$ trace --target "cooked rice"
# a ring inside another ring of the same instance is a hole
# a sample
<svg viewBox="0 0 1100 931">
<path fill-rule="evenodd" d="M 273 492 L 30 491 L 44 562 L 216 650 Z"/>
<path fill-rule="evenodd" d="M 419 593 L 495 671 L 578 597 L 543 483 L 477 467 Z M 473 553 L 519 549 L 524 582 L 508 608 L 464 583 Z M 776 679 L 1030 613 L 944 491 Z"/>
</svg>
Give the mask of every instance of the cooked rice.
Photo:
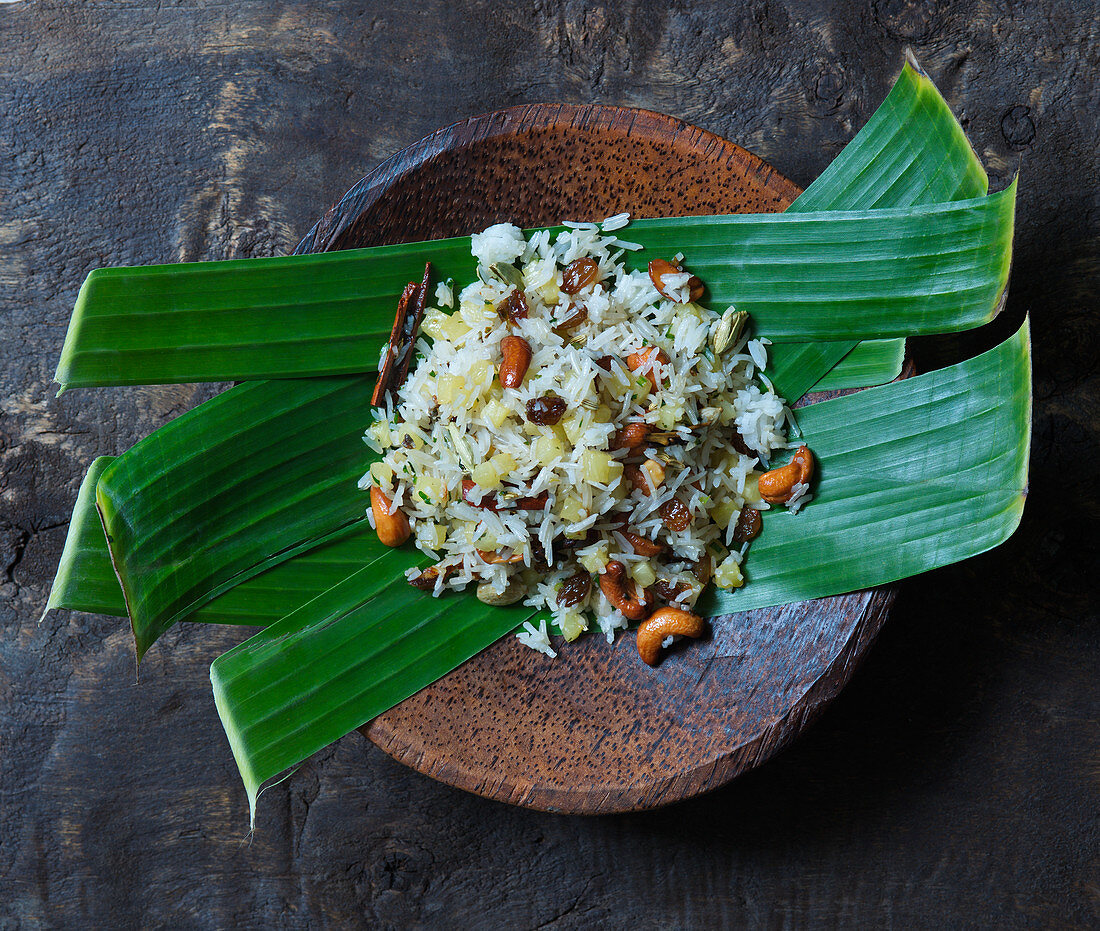
<svg viewBox="0 0 1100 931">
<path fill-rule="evenodd" d="M 665 276 L 663 297 L 646 272 L 626 269 L 622 250 L 641 247 L 612 235 L 628 224 L 622 213 L 599 223 L 570 223 L 555 236 L 543 229 L 527 238 L 512 224 L 496 224 L 471 238 L 479 276 L 456 295 L 446 283 L 435 288 L 438 306 L 458 305 L 450 316 L 435 306 L 426 312 L 414 367 L 396 398 L 376 413 L 365 442 L 383 457 L 362 479 L 361 488 L 377 483 L 408 516 L 416 546 L 439 565 L 433 595 L 485 582 L 499 595 L 518 571 L 527 587 L 526 605 L 547 609 L 568 640 L 580 635 L 593 619 L 609 641 L 629 622 L 602 594 L 598 580 L 609 560 L 618 560 L 641 589 L 663 579 L 676 606 L 692 607 L 703 589 L 694 571 L 704 562 L 714 567 L 714 582 L 729 589 L 743 584 L 740 567 L 747 545 L 734 543 L 734 529 L 743 506 L 767 509 L 755 485 L 763 464 L 787 445 L 788 407 L 759 372 L 767 366 L 767 340 L 743 336 L 716 358 L 710 339 L 721 315 L 689 301 L 691 272 Z M 668 446 L 652 440 L 643 450 L 665 473 L 637 491 L 623 471 L 641 460 L 628 449 L 612 449 L 614 436 L 629 422 L 642 422 L 665 434 Z M 531 364 L 520 388 L 505 390 L 496 377 L 502 360 L 501 339 L 511 333 L 525 338 L 532 350 Z M 510 323 L 495 310 L 515 288 L 492 270 L 510 264 L 521 273 L 530 316 Z M 564 268 L 581 257 L 598 263 L 599 280 L 571 297 L 562 290 Z M 526 403 L 551 394 L 566 401 L 566 413 L 555 427 L 528 423 Z M 487 510 L 485 496 L 535 497 L 546 492 L 548 505 L 540 510 Z M 589 596 L 574 606 L 558 604 L 564 581 L 580 571 L 592 575 Z M 693 522 L 681 532 L 667 528 L 660 509 L 675 497 L 692 511 Z M 517 636 L 524 644 L 554 657 L 544 619 L 537 628 L 528 622 Z M 637 555 L 622 532 L 627 530 L 667 545 L 659 558 Z M 624 360 L 647 347 L 659 347 L 670 359 L 631 371 Z M 521 555 L 522 565 L 487 564 L 478 552 Z M 588 319 L 569 330 L 560 325 L 582 306 Z M 811 499 L 802 485 L 790 502 L 792 513 Z M 734 429 L 753 455 L 737 452 L 730 443 Z M 478 483 L 463 498 L 462 482 L 474 476 Z M 658 381 L 651 393 L 647 371 Z"/>
</svg>

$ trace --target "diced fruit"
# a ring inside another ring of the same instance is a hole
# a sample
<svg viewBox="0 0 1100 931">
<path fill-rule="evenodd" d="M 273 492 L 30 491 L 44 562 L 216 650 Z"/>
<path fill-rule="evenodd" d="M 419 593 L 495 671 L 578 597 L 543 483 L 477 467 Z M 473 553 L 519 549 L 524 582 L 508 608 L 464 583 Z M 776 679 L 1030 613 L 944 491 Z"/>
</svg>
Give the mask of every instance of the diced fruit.
<svg viewBox="0 0 1100 931">
<path fill-rule="evenodd" d="M 495 428 L 500 428 L 508 417 L 510 413 L 509 408 L 499 401 L 494 399 L 489 402 L 485 408 L 485 415 Z"/>
<path fill-rule="evenodd" d="M 370 472 L 376 484 L 383 488 L 387 488 L 392 485 L 394 478 L 394 472 L 392 468 L 384 462 L 373 462 L 370 468 Z"/>
<path fill-rule="evenodd" d="M 758 487 L 759 473 L 753 473 L 749 474 L 746 478 L 743 496 L 746 504 L 751 505 L 757 505 L 761 503 L 762 499 Z"/>
<path fill-rule="evenodd" d="M 443 337 L 443 332 L 441 328 L 444 321 L 448 319 L 448 315 L 433 307 L 426 310 L 420 328 L 423 333 L 433 340 L 438 340 Z"/>
<path fill-rule="evenodd" d="M 606 566 L 609 559 L 609 550 L 607 544 L 601 543 L 591 553 L 579 557 L 578 562 L 584 569 L 593 575 L 595 575 Z"/>
<path fill-rule="evenodd" d="M 563 499 L 560 505 L 559 512 L 560 517 L 569 523 L 575 523 L 583 519 L 588 516 L 588 512 L 582 505 L 581 501 L 571 496 Z"/>
<path fill-rule="evenodd" d="M 376 420 L 370 426 L 367 431 L 370 437 L 384 449 L 392 446 L 391 434 L 389 424 L 383 420 Z"/>
<path fill-rule="evenodd" d="M 490 384 L 494 374 L 492 369 L 487 361 L 482 360 L 474 363 L 470 368 L 466 376 L 467 381 L 472 385 L 480 387 L 484 387 Z"/>
<path fill-rule="evenodd" d="M 606 485 L 611 483 L 621 475 L 623 470 L 622 463 L 615 459 L 608 453 L 598 450 L 586 450 L 582 457 L 582 469 L 583 479 L 588 482 L 596 482 Z"/>
<path fill-rule="evenodd" d="M 567 641 L 571 642 L 577 639 L 587 628 L 587 621 L 584 615 L 577 611 L 565 611 L 558 619 L 561 630 L 563 635 Z"/>
<path fill-rule="evenodd" d="M 565 455 L 565 449 L 561 440 L 555 433 L 543 433 L 536 441 L 534 445 L 534 456 L 541 465 L 546 466 L 556 459 Z"/>
<path fill-rule="evenodd" d="M 465 383 L 463 376 L 459 375 L 441 375 L 438 381 L 436 396 L 441 405 L 449 405 L 454 403 L 458 394 L 463 390 Z"/>
<path fill-rule="evenodd" d="M 714 574 L 715 585 L 719 588 L 727 590 L 740 587 L 745 583 L 740 567 L 740 559 L 739 554 L 733 553 L 719 564 Z"/>
<path fill-rule="evenodd" d="M 442 480 L 432 475 L 421 474 L 413 488 L 413 492 L 418 498 L 422 495 L 428 498 L 428 504 L 437 505 L 445 499 L 445 491 Z"/>
<path fill-rule="evenodd" d="M 471 331 L 471 327 L 465 322 L 459 314 L 454 314 L 447 317 L 440 325 L 440 330 L 444 338 L 453 343 L 457 343 Z"/>
<path fill-rule="evenodd" d="M 630 574 L 635 581 L 644 588 L 653 584 L 656 580 L 656 575 L 648 559 L 634 563 L 630 565 Z"/>
<path fill-rule="evenodd" d="M 494 490 L 500 487 L 502 483 L 502 477 L 500 473 L 491 461 L 478 464 L 471 472 L 471 476 L 474 482 L 484 490 Z"/>
<path fill-rule="evenodd" d="M 730 497 L 719 501 L 710 509 L 709 514 L 710 518 L 721 528 L 725 529 L 740 511 L 739 503 L 735 497 Z"/>
</svg>

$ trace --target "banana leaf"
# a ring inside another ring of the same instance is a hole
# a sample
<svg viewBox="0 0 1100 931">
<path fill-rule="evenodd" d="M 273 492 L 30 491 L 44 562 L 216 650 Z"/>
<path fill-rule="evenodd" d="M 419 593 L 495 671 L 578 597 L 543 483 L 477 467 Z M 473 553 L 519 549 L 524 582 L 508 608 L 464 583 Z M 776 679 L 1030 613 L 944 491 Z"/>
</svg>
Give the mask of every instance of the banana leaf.
<svg viewBox="0 0 1100 931">
<path fill-rule="evenodd" d="M 276 564 L 347 532 L 347 527 L 365 523 L 365 496 L 356 486 L 371 456 L 361 440 L 363 420 L 367 417 L 372 386 L 370 378 L 348 377 L 248 383 L 229 390 L 166 425 L 103 468 L 96 485 L 96 503 L 133 627 L 138 659 L 167 627 L 229 589 Z"/>
<path fill-rule="evenodd" d="M 94 271 L 81 288 L 55 378 L 63 387 L 238 380 L 365 372 L 374 367 L 391 325 L 394 306 L 405 282 L 419 279 L 425 262 L 430 260 L 441 277 L 470 278 L 469 238 L 462 238 L 312 255 Z M 733 303 L 752 315 L 757 332 L 775 341 L 848 340 L 949 332 L 981 325 L 992 318 L 1007 281 L 1011 250 L 1016 184 L 1000 194 L 951 203 L 876 210 L 642 220 L 630 226 L 630 238 L 646 248 L 625 254 L 626 264 L 644 267 L 651 258 L 686 252 L 691 269 L 712 287 L 711 304 L 720 307 Z"/>
<path fill-rule="evenodd" d="M 216 705 L 246 787 L 253 825 L 258 794 L 264 782 L 440 678 L 513 629 L 534 612 L 525 606 L 489 607 L 471 597 L 439 600 L 408 586 L 400 571 L 415 562 L 411 553 L 398 550 L 384 556 L 385 569 L 365 568 L 219 658 L 211 665 L 211 679 Z"/>
<path fill-rule="evenodd" d="M 958 201 L 987 194 L 988 178 L 966 135 L 936 87 L 910 55 L 890 94 L 846 148 L 788 209 L 786 213 L 835 209 L 870 209 Z M 779 393 L 793 403 L 809 390 L 825 390 L 885 383 L 897 376 L 905 350 L 896 345 L 897 370 L 885 367 L 848 370 L 859 358 L 848 355 L 852 342 L 835 341 L 777 345 L 770 354 L 769 376 Z M 836 373 L 831 383 L 820 383 L 830 370 Z"/>
<path fill-rule="evenodd" d="M 809 406 L 800 412 L 804 441 L 819 459 L 819 477 L 813 502 L 793 516 L 784 510 L 764 512 L 764 529 L 751 548 L 745 566 L 746 586 L 733 592 L 712 591 L 699 605 L 709 615 L 746 610 L 883 585 L 982 553 L 1007 539 L 1018 525 L 1026 499 L 1031 426 L 1031 374 L 1029 329 L 1026 321 L 1012 337 L 986 353 L 946 369 Z"/>
<path fill-rule="evenodd" d="M 901 373 L 905 357 L 905 341 L 901 339 L 885 339 L 881 340 L 865 340 L 855 344 L 844 358 L 813 386 L 813 391 L 825 391 L 872 386 L 891 381 Z M 787 348 L 785 343 L 781 348 Z"/>
<path fill-rule="evenodd" d="M 281 562 L 227 590 L 185 617 L 187 621 L 224 624 L 270 625 L 389 551 L 369 528 L 357 522 L 327 542 Z M 64 549 L 45 611 L 58 608 L 123 617 L 127 616 L 125 599 L 111 560 L 102 523 L 95 505 L 95 487 L 101 473 L 116 457 L 100 457 L 92 463 L 78 493 Z"/>
<path fill-rule="evenodd" d="M 1030 426 L 1030 348 L 1026 323 L 1011 339 L 979 357 L 943 370 L 805 408 L 804 431 L 819 460 L 820 479 L 814 500 L 800 514 L 766 513 L 764 534 L 754 543 L 747 564 L 749 583 L 742 591 L 711 593 L 703 607 L 708 616 L 871 587 L 976 555 L 1007 539 L 1019 522 L 1026 493 Z M 253 824 L 258 793 L 262 784 L 432 682 L 530 616 L 530 609 L 487 609 L 468 594 L 435 599 L 408 586 L 400 574 L 408 555 L 394 550 L 391 572 L 363 570 L 213 662 L 211 673 L 216 705 L 246 787 Z"/>
</svg>

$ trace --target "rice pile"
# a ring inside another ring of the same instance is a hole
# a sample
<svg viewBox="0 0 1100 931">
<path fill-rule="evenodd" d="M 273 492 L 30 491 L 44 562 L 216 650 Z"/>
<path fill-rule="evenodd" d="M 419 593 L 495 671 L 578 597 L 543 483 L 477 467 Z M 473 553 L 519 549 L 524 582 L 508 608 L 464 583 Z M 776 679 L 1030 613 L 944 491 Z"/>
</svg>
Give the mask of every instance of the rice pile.
<svg viewBox="0 0 1100 931">
<path fill-rule="evenodd" d="M 413 371 L 366 433 L 366 444 L 382 455 L 359 484 L 379 486 L 409 518 L 416 546 L 437 564 L 425 575 L 410 570 L 410 580 L 438 595 L 476 583 L 481 600 L 500 604 L 518 600 L 549 611 L 567 640 L 575 639 L 594 622 L 609 640 L 630 622 L 602 593 L 599 580 L 610 560 L 621 562 L 634 586 L 675 607 L 692 607 L 708 579 L 726 589 L 742 586 L 741 564 L 748 544 L 736 540 L 742 508 L 766 509 L 755 482 L 775 452 L 787 448 L 788 408 L 761 373 L 767 366 L 767 340 L 742 335 L 723 346 L 737 311 L 717 313 L 691 301 L 691 270 L 664 276 L 660 292 L 647 272 L 627 270 L 622 255 L 642 248 L 617 236 L 629 219 L 622 214 L 598 224 L 568 224 L 565 232 L 537 231 L 528 239 L 512 224 L 498 224 L 471 238 L 478 277 L 456 296 L 450 283 L 441 283 L 424 318 Z M 503 337 L 521 336 L 531 348 L 531 362 L 519 388 L 503 388 L 499 379 Z M 562 278 L 578 259 L 591 259 L 598 268 L 596 280 L 570 295 Z M 528 403 L 559 399 L 564 410 L 557 424 L 531 423 Z M 523 643 L 553 656 L 545 621 L 518 634 Z M 528 316 L 512 320 L 499 308 L 520 289 L 525 297 Z M 649 430 L 645 444 L 631 449 L 617 446 L 624 430 Z M 663 545 L 659 556 L 640 555 L 627 532 Z M 801 487 L 788 505 L 794 511 L 811 497 Z M 631 354 L 644 354 L 642 366 L 628 367 Z M 667 519 L 671 509 L 691 522 Z M 684 257 L 654 256 L 681 265 Z"/>
</svg>

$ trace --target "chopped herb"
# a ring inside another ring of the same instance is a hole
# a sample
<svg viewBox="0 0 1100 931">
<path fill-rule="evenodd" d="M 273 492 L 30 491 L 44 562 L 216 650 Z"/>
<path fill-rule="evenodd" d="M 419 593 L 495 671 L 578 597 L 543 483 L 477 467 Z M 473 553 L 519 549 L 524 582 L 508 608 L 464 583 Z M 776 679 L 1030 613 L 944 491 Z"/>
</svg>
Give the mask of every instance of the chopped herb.
<svg viewBox="0 0 1100 931">
<path fill-rule="evenodd" d="M 416 492 L 422 500 L 431 505 L 431 501 L 427 494 L 423 492 Z"/>
<path fill-rule="evenodd" d="M 672 339 L 672 327 L 670 326 L 666 331 L 664 338 L 667 339 Z"/>
</svg>

